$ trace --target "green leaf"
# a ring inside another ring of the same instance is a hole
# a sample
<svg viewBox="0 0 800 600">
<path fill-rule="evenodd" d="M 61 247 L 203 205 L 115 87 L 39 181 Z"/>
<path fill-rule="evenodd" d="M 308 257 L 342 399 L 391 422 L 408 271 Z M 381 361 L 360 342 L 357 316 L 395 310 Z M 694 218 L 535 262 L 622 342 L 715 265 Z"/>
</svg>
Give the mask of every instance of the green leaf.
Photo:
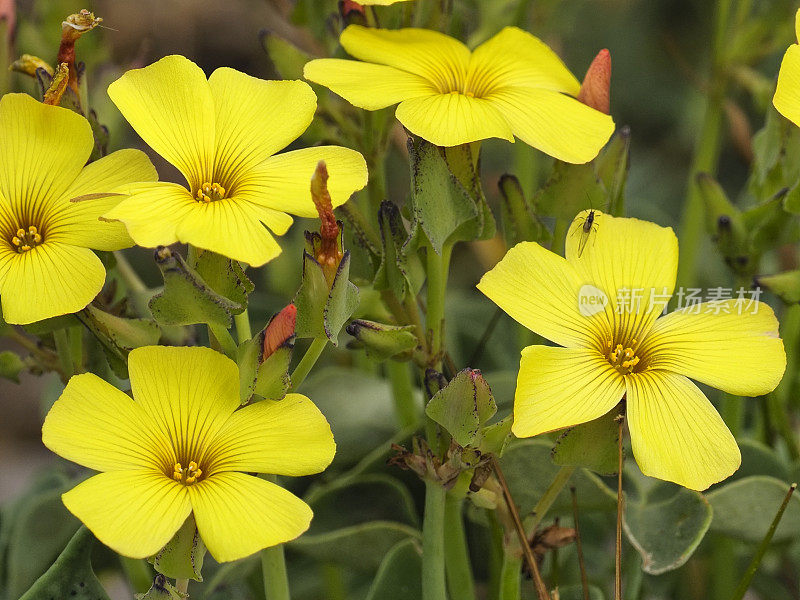
<svg viewBox="0 0 800 600">
<path fill-rule="evenodd" d="M 0 377 L 19 383 L 19 374 L 25 367 L 25 365 L 21 358 L 15 353 L 11 351 L 2 351 L 0 354 Z"/>
<path fill-rule="evenodd" d="M 760 276 L 756 278 L 757 285 L 773 293 L 779 297 L 787 304 L 792 304 L 800 302 L 800 270 L 794 270 L 772 275 Z"/>
<path fill-rule="evenodd" d="M 711 530 L 732 537 L 754 543 L 760 542 L 769 528 L 770 524 L 788 489 L 789 484 L 773 477 L 759 475 L 747 477 L 721 486 L 705 495 L 714 510 L 714 518 L 711 524 Z M 800 498 L 796 494 L 791 499 L 773 538 L 774 543 L 796 539 L 797 532 L 800 528 Z"/>
<path fill-rule="evenodd" d="M 436 393 L 427 404 L 426 413 L 431 419 L 446 429 L 460 446 L 476 445 L 480 442 L 481 432 L 481 425 L 493 416 L 497 409 L 489 385 L 478 370 L 468 368 L 461 371 L 443 388 Z"/>
<path fill-rule="evenodd" d="M 583 589 L 580 584 L 575 584 L 559 587 L 559 600 L 584 600 Z M 593 585 L 588 585 L 589 596 L 589 600 L 604 600 L 605 597 L 601 589 Z"/>
<path fill-rule="evenodd" d="M 439 148 L 420 138 L 414 137 L 409 139 L 408 145 L 411 168 L 412 192 L 411 200 L 415 220 L 424 231 L 435 251 L 440 255 L 445 244 L 459 231 L 459 239 L 473 239 L 481 233 L 483 225 L 480 221 L 481 212 L 468 191 L 451 172 Z M 470 231 L 459 230 L 467 223 L 471 223 Z"/>
<path fill-rule="evenodd" d="M 382 361 L 400 355 L 410 358 L 410 351 L 418 347 L 418 341 L 413 332 L 414 326 L 393 326 L 360 319 L 356 319 L 347 326 L 346 331 L 358 341 L 358 346 L 363 348 L 368 356 L 378 361 Z"/>
<path fill-rule="evenodd" d="M 238 304 L 241 308 L 233 309 L 231 314 L 239 314 L 247 307 L 249 294 L 254 290 L 254 284 L 246 275 L 240 263 L 214 252 L 193 247 L 193 260 L 189 260 L 189 265 L 214 292 Z"/>
<path fill-rule="evenodd" d="M 82 526 L 72 538 L 68 545 L 47 572 L 41 576 L 27 592 L 19 600 L 52 600 L 56 598 L 68 598 L 76 600 L 109 600 L 105 591 L 97 579 L 92 569 L 90 558 L 94 537 L 89 530 Z"/>
<path fill-rule="evenodd" d="M 303 260 L 303 276 L 301 286 L 294 301 L 297 310 L 296 333 L 297 337 L 328 338 L 334 345 L 338 345 L 338 335 L 344 325 L 358 307 L 359 299 L 358 288 L 349 281 L 350 252 L 346 250 L 338 267 L 332 284 L 329 289 L 322 266 L 305 250 Z"/>
<path fill-rule="evenodd" d="M 157 572 L 171 578 L 192 579 L 198 581 L 204 581 L 201 572 L 206 552 L 206 548 L 197 529 L 194 516 L 190 515 L 173 537 L 159 552 L 149 559 Z"/>
<path fill-rule="evenodd" d="M 160 247 L 156 252 L 156 260 L 164 279 L 164 290 L 150 300 L 149 307 L 156 321 L 163 325 L 174 325 L 209 324 L 228 329 L 232 322 L 232 314 L 243 309 L 241 305 L 215 292 L 210 286 L 206 284 L 197 272 L 190 268 L 179 254 L 170 252 L 168 248 Z"/>
<path fill-rule="evenodd" d="M 420 545 L 413 539 L 408 539 L 398 543 L 385 555 L 365 600 L 419 600 L 422 596 L 422 557 Z"/>
<path fill-rule="evenodd" d="M 577 466 L 584 467 L 603 475 L 613 475 L 617 473 L 619 461 L 618 456 L 618 441 L 619 428 L 616 418 L 618 413 L 615 409 L 598 419 L 567 429 L 557 440 L 552 452 L 552 459 L 555 464 L 563 466 Z"/>
<path fill-rule="evenodd" d="M 712 520 L 712 509 L 708 502 L 700 493 L 679 487 L 670 499 L 654 502 L 626 502 L 623 521 L 624 529 L 629 540 L 642 557 L 642 569 L 649 574 L 658 575 L 682 566 L 690 557 L 702 540 Z"/>
</svg>

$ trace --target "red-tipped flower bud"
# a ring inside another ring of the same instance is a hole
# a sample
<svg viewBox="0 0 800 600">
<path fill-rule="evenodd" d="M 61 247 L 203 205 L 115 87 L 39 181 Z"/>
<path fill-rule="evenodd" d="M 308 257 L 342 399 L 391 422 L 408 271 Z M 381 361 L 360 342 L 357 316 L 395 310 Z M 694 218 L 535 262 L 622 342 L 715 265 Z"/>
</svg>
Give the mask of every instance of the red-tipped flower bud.
<svg viewBox="0 0 800 600">
<path fill-rule="evenodd" d="M 606 114 L 610 114 L 610 92 L 611 68 L 611 57 L 610 53 L 607 49 L 603 49 L 597 55 L 592 62 L 585 76 L 578 96 L 578 100 L 587 105 Z"/>
<path fill-rule="evenodd" d="M 261 362 L 263 362 L 295 335 L 296 316 L 297 310 L 294 304 L 290 304 L 272 317 L 266 328 L 264 336 Z"/>
</svg>

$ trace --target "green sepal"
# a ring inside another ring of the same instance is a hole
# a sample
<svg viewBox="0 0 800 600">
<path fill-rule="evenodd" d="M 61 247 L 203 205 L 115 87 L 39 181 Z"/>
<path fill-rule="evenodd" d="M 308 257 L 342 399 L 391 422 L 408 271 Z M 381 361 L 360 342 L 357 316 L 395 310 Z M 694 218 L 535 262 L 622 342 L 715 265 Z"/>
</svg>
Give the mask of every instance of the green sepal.
<svg viewBox="0 0 800 600">
<path fill-rule="evenodd" d="M 131 350 L 139 347 L 157 344 L 161 336 L 161 331 L 157 324 L 151 320 L 135 318 L 123 318 L 105 312 L 90 304 L 77 315 L 81 321 L 100 343 L 111 367 L 120 378 L 127 379 L 127 357 Z"/>
<path fill-rule="evenodd" d="M 483 192 L 480 176 L 480 141 L 471 143 L 442 148 L 445 161 L 449 170 L 461 184 L 471 197 L 477 208 L 478 217 L 474 225 L 465 224 L 463 232 L 459 231 L 464 237 L 460 235 L 452 241 L 477 239 L 486 240 L 496 236 L 496 222 Z"/>
<path fill-rule="evenodd" d="M 498 185 L 502 201 L 501 208 L 503 236 L 507 246 L 511 247 L 522 241 L 548 241 L 549 232 L 536 217 L 533 208 L 532 203 L 527 200 L 521 185 L 517 177 L 506 173 L 499 178 Z"/>
<path fill-rule="evenodd" d="M 373 286 L 377 290 L 391 290 L 397 299 L 402 301 L 410 290 L 412 295 L 418 292 L 424 280 L 424 270 L 417 253 L 407 251 L 411 241 L 411 237 L 406 229 L 398 207 L 393 202 L 383 201 L 379 209 L 378 216 L 382 246 L 381 262 L 375 274 Z"/>
<path fill-rule="evenodd" d="M 198 532 L 194 518 L 191 514 L 173 537 L 158 553 L 148 559 L 157 572 L 171 578 L 182 579 L 192 579 L 198 581 L 203 581 L 201 573 L 206 552 L 206 548 Z"/>
<path fill-rule="evenodd" d="M 596 172 L 603 184 L 608 196 L 608 212 L 614 216 L 624 216 L 625 208 L 624 195 L 630 164 L 630 130 L 629 126 L 623 126 L 616 131 L 604 148 L 593 162 L 595 166 Z"/>
<path fill-rule="evenodd" d="M 513 417 L 510 415 L 492 424 L 487 426 L 482 429 L 482 434 L 479 448 L 480 452 L 484 454 L 491 453 L 501 457 L 513 438 L 511 431 L 513 423 Z"/>
<path fill-rule="evenodd" d="M 475 446 L 480 443 L 482 434 L 480 426 L 493 416 L 497 409 L 490 387 L 478 370 L 468 368 L 461 371 L 443 388 L 433 395 L 426 408 L 426 415 L 445 429 L 460 446 Z"/>
<path fill-rule="evenodd" d="M 95 538 L 86 527 L 82 526 L 73 537 L 55 562 L 33 585 L 19 600 L 51 600 L 55 598 L 70 598 L 70 600 L 109 600 L 107 595 L 94 573 L 91 564 L 91 552 Z"/>
<path fill-rule="evenodd" d="M 745 226 L 750 233 L 750 247 L 753 252 L 760 253 L 781 243 L 784 231 L 791 220 L 786 218 L 786 213 L 784 209 L 785 200 L 789 192 L 789 188 L 782 188 L 773 197 L 745 211 L 742 216 Z M 754 267 L 756 261 L 752 261 Z"/>
<path fill-rule="evenodd" d="M 711 236 L 729 267 L 736 272 L 745 273 L 750 265 L 750 256 L 747 229 L 741 211 L 730 202 L 727 195 L 717 181 L 710 175 L 706 173 L 699 173 L 696 178 L 696 185 L 705 207 L 707 231 Z"/>
<path fill-rule="evenodd" d="M 260 42 L 271 62 L 277 79 L 303 79 L 303 70 L 306 63 L 310 61 L 312 57 L 285 39 L 269 31 L 264 30 L 259 35 Z"/>
<path fill-rule="evenodd" d="M 606 190 L 592 163 L 582 164 L 572 164 L 556 161 L 551 174 L 543 188 L 536 193 L 534 199 L 534 207 L 538 214 L 550 216 L 569 222 L 582 210 L 594 208 L 607 211 L 608 199 Z"/>
<path fill-rule="evenodd" d="M 135 600 L 185 600 L 189 595 L 178 591 L 163 575 L 159 574 L 154 579 L 153 583 L 147 592 L 143 594 L 134 594 Z"/>
<path fill-rule="evenodd" d="M 414 326 L 395 326 L 383 324 L 372 321 L 358 319 L 351 322 L 346 329 L 347 333 L 355 338 L 357 347 L 363 347 L 367 355 L 376 360 L 381 361 L 391 358 L 395 358 L 401 360 L 410 358 L 412 350 L 416 348 L 419 342 L 413 332 Z"/>
<path fill-rule="evenodd" d="M 772 275 L 762 276 L 756 277 L 756 284 L 761 287 L 773 293 L 786 303 L 791 304 L 800 302 L 800 270 L 794 270 Z"/>
<path fill-rule="evenodd" d="M 302 282 L 294 302 L 297 309 L 296 336 L 303 338 L 326 338 L 338 346 L 338 335 L 345 323 L 357 309 L 359 300 L 358 288 L 349 281 L 350 251 L 345 251 L 338 267 L 332 284 L 329 289 L 322 265 L 307 251 L 304 250 Z"/>
<path fill-rule="evenodd" d="M 198 248 L 192 248 L 187 263 L 190 268 L 194 269 L 206 285 L 218 294 L 227 298 L 241 307 L 233 310 L 231 314 L 240 314 L 247 307 L 249 294 L 253 292 L 255 287 L 253 283 L 246 275 L 241 263 L 214 252 Z"/>
<path fill-rule="evenodd" d="M 615 475 L 618 470 L 618 459 L 619 427 L 616 419 L 619 411 L 613 410 L 598 418 L 568 429 L 559 436 L 552 451 L 553 462 L 558 465 L 584 467 L 602 475 Z"/>
<path fill-rule="evenodd" d="M 150 299 L 149 307 L 156 321 L 162 325 L 177 325 L 210 324 L 229 329 L 232 323 L 232 314 L 243 309 L 242 305 L 215 292 L 194 269 L 190 268 L 181 256 L 164 247 L 159 247 L 155 254 L 155 259 L 164 279 L 164 290 Z"/>
<path fill-rule="evenodd" d="M 411 198 L 414 220 L 422 229 L 436 252 L 440 255 L 445 244 L 453 241 L 477 238 L 483 231 L 482 213 L 470 193 L 450 170 L 441 149 L 420 138 L 412 137 L 408 142 L 411 172 L 412 192 Z"/>
<path fill-rule="evenodd" d="M 25 364 L 17 354 L 11 351 L 2 351 L 0 354 L 0 377 L 19 383 L 19 373 L 26 368 Z"/>
<path fill-rule="evenodd" d="M 290 384 L 289 369 L 295 337 L 291 336 L 269 356 L 262 363 L 262 357 L 264 349 L 264 339 L 268 325 L 251 339 L 239 345 L 237 360 L 240 372 L 240 397 L 242 404 L 246 404 L 250 400 L 254 393 L 261 398 L 273 400 L 280 400 L 287 394 Z"/>
</svg>

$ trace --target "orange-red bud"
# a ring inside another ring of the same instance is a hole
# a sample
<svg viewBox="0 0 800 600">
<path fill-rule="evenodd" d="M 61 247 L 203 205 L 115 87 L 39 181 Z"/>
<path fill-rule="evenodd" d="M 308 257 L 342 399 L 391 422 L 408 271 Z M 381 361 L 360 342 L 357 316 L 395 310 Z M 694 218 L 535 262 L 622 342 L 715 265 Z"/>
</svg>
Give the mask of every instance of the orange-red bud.
<svg viewBox="0 0 800 600">
<path fill-rule="evenodd" d="M 610 114 L 610 96 L 611 64 L 611 57 L 610 53 L 607 49 L 603 49 L 597 55 L 592 62 L 585 76 L 578 96 L 578 100 L 587 105 L 606 114 Z"/>
<path fill-rule="evenodd" d="M 326 273 L 332 272 L 334 275 L 343 256 L 339 243 L 340 229 L 333 211 L 332 202 L 326 185 L 329 177 L 325 161 L 319 161 L 315 173 L 311 180 L 311 196 L 321 219 L 319 246 L 315 248 L 316 252 L 315 258 L 323 267 Z"/>
<path fill-rule="evenodd" d="M 295 335 L 296 315 L 297 310 L 294 304 L 290 304 L 273 316 L 267 326 L 264 336 L 261 362 L 263 362 L 292 337 Z"/>
<path fill-rule="evenodd" d="M 6 30 L 9 39 L 13 39 L 15 33 L 16 17 L 15 4 L 14 0 L 0 0 L 0 21 L 4 21 L 8 24 Z"/>
</svg>

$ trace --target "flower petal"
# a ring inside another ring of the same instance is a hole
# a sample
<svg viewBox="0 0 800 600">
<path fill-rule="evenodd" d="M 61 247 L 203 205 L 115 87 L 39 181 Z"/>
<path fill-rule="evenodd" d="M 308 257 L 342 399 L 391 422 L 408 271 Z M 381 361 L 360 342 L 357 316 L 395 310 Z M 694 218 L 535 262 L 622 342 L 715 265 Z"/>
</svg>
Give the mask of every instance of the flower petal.
<svg viewBox="0 0 800 600">
<path fill-rule="evenodd" d="M 61 496 L 65 506 L 92 531 L 99 540 L 121 555 L 133 558 L 146 558 L 156 553 L 172 538 L 191 512 L 191 505 L 186 487 L 170 479 L 163 473 L 133 470 L 101 473 L 90 478 Z"/>
<path fill-rule="evenodd" d="M 285 147 L 301 135 L 312 121 L 316 108 L 316 96 L 307 83 L 300 81 L 268 81 L 256 78 L 230 68 L 219 68 L 213 72 L 208 82 L 213 96 L 216 112 L 216 149 L 213 180 L 226 185 L 233 189 L 238 178 L 248 170 Z"/>
<path fill-rule="evenodd" d="M 605 312 L 601 311 L 594 315 L 584 316 L 579 309 L 582 284 L 574 268 L 569 262 L 534 242 L 522 242 L 511 249 L 499 263 L 482 277 L 476 287 L 513 318 L 529 329 L 558 344 L 570 347 L 594 348 L 603 352 L 602 341 L 609 338 L 610 328 Z"/>
<path fill-rule="evenodd" d="M 332 461 L 336 447 L 330 427 L 324 416 L 309 398 L 299 394 L 289 394 L 281 401 L 263 400 L 235 412 L 214 440 L 209 456 L 209 475 L 224 471 L 238 471 L 297 476 L 322 472 Z"/>
<path fill-rule="evenodd" d="M 370 28 L 357 25 L 350 25 L 341 33 L 340 42 L 343 48 L 352 56 L 364 61 L 391 66 L 423 77 L 434 85 L 439 92 L 444 93 L 462 89 L 471 52 L 463 43 L 449 36 L 432 30 L 412 28 L 393 30 Z"/>
<path fill-rule="evenodd" d="M 736 441 L 720 416 L 702 392 L 685 376 L 663 371 L 649 371 L 627 376 L 627 417 L 634 455 L 642 472 L 646 475 L 673 482 L 688 488 L 701 491 L 729 476 L 737 470 L 741 462 L 741 456 Z"/>
<path fill-rule="evenodd" d="M 588 235 L 583 231 L 589 211 L 583 211 L 573 220 L 566 238 L 565 255 L 583 280 L 597 287 L 605 293 L 610 301 L 605 310 L 609 319 L 614 325 L 614 343 L 631 343 L 635 339 L 641 342 L 665 307 L 674 290 L 678 259 L 678 241 L 672 229 L 659 226 L 653 223 L 632 218 L 616 218 L 594 210 L 594 222 Z M 583 253 L 579 252 L 584 234 Z"/>
<path fill-rule="evenodd" d="M 205 457 L 211 442 L 240 403 L 239 396 L 239 372 L 235 363 L 220 353 L 205 347 L 176 347 L 148 346 L 135 349 L 129 355 L 129 371 L 133 398 L 155 422 L 167 436 L 177 456 L 176 461 L 185 465 L 192 461 L 198 463 L 201 469 L 206 470 Z"/>
<path fill-rule="evenodd" d="M 458 93 L 446 93 L 411 99 L 401 102 L 396 111 L 396 118 L 411 132 L 438 146 L 452 146 L 495 137 L 513 142 L 514 138 L 508 122 L 492 103 L 484 99 L 471 97 Z"/>
<path fill-rule="evenodd" d="M 783 342 L 778 335 L 778 322 L 771 308 L 762 302 L 730 299 L 719 302 L 701 304 L 676 311 L 657 320 L 641 346 L 641 353 L 647 357 L 647 368 L 675 372 L 735 395 L 750 396 L 762 395 L 774 390 L 783 376 L 786 366 L 786 355 Z"/>
<path fill-rule="evenodd" d="M 5 94 L 0 102 L 0 193 L 10 204 L 17 218 L 27 222 L 15 224 L 19 227 L 34 225 L 41 228 L 44 219 L 76 177 L 89 157 L 94 143 L 91 128 L 85 119 L 73 111 L 40 103 L 27 94 Z"/>
<path fill-rule="evenodd" d="M 136 244 L 145 247 L 153 247 L 172 244 L 178 241 L 177 229 L 179 225 L 192 211 L 197 210 L 199 203 L 194 199 L 186 188 L 175 183 L 163 182 L 135 184 L 120 189 L 128 195 L 102 216 L 104 219 L 121 221 Z"/>
<path fill-rule="evenodd" d="M 515 395 L 513 433 L 518 437 L 529 437 L 590 421 L 607 413 L 619 403 L 625 391 L 624 378 L 598 353 L 591 350 L 536 346 L 529 346 L 523 350 Z"/>
<path fill-rule="evenodd" d="M 562 161 L 581 164 L 594 159 L 613 133 L 615 124 L 610 116 L 587 106 L 573 98 L 554 91 L 521 87 L 511 87 L 493 91 L 486 98 L 503 116 L 509 124 L 514 134 L 524 142 Z"/>
<path fill-rule="evenodd" d="M 260 207 L 238 196 L 208 203 L 196 203 L 192 210 L 187 211 L 178 224 L 176 232 L 179 241 L 218 253 L 233 259 L 245 262 L 252 266 L 260 266 L 271 260 L 280 254 L 281 248 L 261 222 L 282 227 L 284 222 L 273 210 Z"/>
<path fill-rule="evenodd" d="M 344 59 L 316 59 L 307 63 L 304 68 L 304 77 L 310 81 L 323 85 L 355 106 L 368 110 L 375 110 L 387 107 L 407 99 L 438 94 L 437 90 L 431 82 L 419 75 L 389 66 Z"/>
<path fill-rule="evenodd" d="M 310 190 L 310 182 L 319 161 L 324 160 L 329 174 L 328 187 L 333 206 L 337 207 L 345 203 L 353 193 L 363 188 L 367 182 L 367 168 L 365 160 L 359 152 L 339 146 L 317 146 L 279 154 L 271 157 L 249 174 L 237 188 L 237 196 L 255 204 L 275 210 L 309 218 L 318 218 L 318 212 L 312 200 Z"/>
<path fill-rule="evenodd" d="M 233 561 L 250 555 L 264 548 L 292 540 L 308 529 L 312 516 L 312 511 L 306 503 L 276 484 L 242 473 L 227 472 L 217 474 L 188 488 L 199 533 L 212 556 L 219 562 Z"/>
<path fill-rule="evenodd" d="M 214 102 L 208 82 L 203 72 L 196 64 L 182 56 L 172 54 L 142 69 L 129 70 L 109 86 L 108 94 L 127 120 L 147 144 L 181 171 L 192 189 L 197 189 L 213 171 L 215 136 L 215 113 Z"/>
<path fill-rule="evenodd" d="M 52 451 L 69 460 L 98 471 L 116 471 L 138 469 L 160 469 L 164 467 L 165 439 L 150 427 L 146 412 L 128 396 L 94 374 L 85 373 L 72 377 L 59 398 L 48 412 L 42 428 L 42 442 Z"/>
<path fill-rule="evenodd" d="M 518 86 L 545 89 L 577 96 L 580 90 L 580 83 L 551 49 L 538 38 L 516 27 L 506 27 L 497 34 L 476 48 L 473 52 L 469 63 L 468 80 L 468 88 L 480 95 L 479 91 L 508 86 Z"/>
<path fill-rule="evenodd" d="M 148 157 L 142 151 L 131 149 L 122 149 L 91 163 L 84 168 L 60 200 L 58 213 L 54 214 L 49 226 L 49 235 L 65 243 L 100 250 L 117 250 L 134 245 L 123 223 L 104 221 L 98 219 L 125 198 L 119 191 L 120 187 L 136 182 L 157 181 L 158 175 Z M 95 196 L 107 192 L 107 196 Z"/>
<path fill-rule="evenodd" d="M 106 273 L 101 261 L 90 249 L 45 240 L 45 242 L 26 252 L 18 253 L 7 250 L 0 252 L 0 272 L 4 273 L 0 282 L 0 295 L 2 299 L 3 317 L 6 322 L 14 324 L 26 324 L 52 317 L 77 312 L 90 303 L 103 287 Z"/>
<path fill-rule="evenodd" d="M 777 111 L 796 125 L 800 125 L 800 45 L 794 43 L 787 50 L 783 58 L 778 77 L 776 89 L 773 99 L 773 103 Z"/>
</svg>

